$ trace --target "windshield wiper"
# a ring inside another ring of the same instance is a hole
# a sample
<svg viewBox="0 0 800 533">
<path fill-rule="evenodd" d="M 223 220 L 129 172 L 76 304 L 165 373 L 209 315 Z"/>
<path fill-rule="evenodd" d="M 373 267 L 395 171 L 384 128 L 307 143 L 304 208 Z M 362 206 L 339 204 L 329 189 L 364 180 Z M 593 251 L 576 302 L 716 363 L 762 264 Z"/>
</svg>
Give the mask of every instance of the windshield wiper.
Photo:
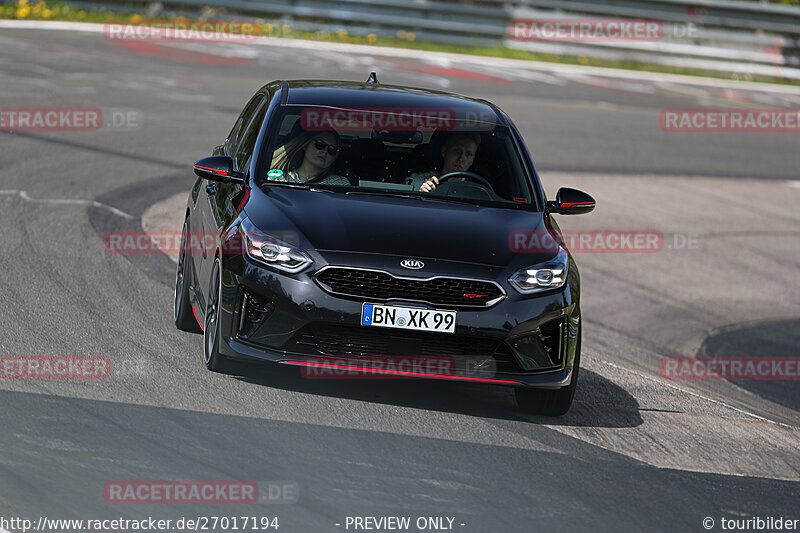
<svg viewBox="0 0 800 533">
<path fill-rule="evenodd" d="M 344 193 L 347 194 L 355 194 L 376 195 L 419 200 L 434 201 L 438 201 L 451 203 L 455 203 L 463 205 L 471 205 L 479 207 L 486 207 L 486 205 L 477 203 L 473 200 L 469 199 L 440 196 L 436 196 L 428 194 L 411 194 L 392 191 L 380 190 L 351 190 Z"/>
<path fill-rule="evenodd" d="M 478 200 L 466 198 L 449 197 L 445 196 L 432 195 L 428 195 L 420 196 L 420 198 L 425 200 L 432 201 L 436 201 L 452 203 L 456 203 L 464 205 L 471 205 L 479 207 L 487 207 L 487 205 L 479 203 L 475 203 L 479 201 Z"/>
<path fill-rule="evenodd" d="M 401 193 L 389 191 L 381 190 L 349 190 L 344 192 L 347 194 L 352 194 L 375 195 L 394 197 L 401 198 L 417 199 L 421 199 L 419 195 L 413 195 L 405 193 Z"/>
<path fill-rule="evenodd" d="M 309 190 L 317 192 L 334 192 L 334 190 L 317 187 L 310 185 L 298 183 L 280 182 L 268 182 L 261 185 L 263 187 L 267 186 L 270 187 L 282 187 Z"/>
<path fill-rule="evenodd" d="M 318 188 L 304 184 L 281 182 L 270 183 L 270 186 L 275 186 L 309 190 L 320 192 L 344 192 L 344 194 L 375 195 L 396 198 L 402 198 L 418 200 L 434 201 L 476 206 L 477 207 L 488 207 L 484 204 L 478 203 L 474 199 L 470 199 L 423 194 L 411 194 L 394 191 L 375 189 L 366 190 L 358 189 L 339 191 L 331 189 L 327 189 Z"/>
</svg>

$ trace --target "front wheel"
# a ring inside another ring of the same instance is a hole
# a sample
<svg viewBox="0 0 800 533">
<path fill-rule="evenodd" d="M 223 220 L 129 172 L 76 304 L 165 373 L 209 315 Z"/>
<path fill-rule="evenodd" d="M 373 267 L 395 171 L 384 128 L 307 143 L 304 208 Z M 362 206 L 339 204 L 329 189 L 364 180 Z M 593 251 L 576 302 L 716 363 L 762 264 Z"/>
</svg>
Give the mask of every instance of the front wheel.
<svg viewBox="0 0 800 533">
<path fill-rule="evenodd" d="M 555 417 L 561 416 L 567 413 L 572 404 L 577 386 L 580 361 L 580 337 L 579 335 L 573 366 L 571 380 L 569 385 L 560 389 L 554 390 L 527 388 L 515 388 L 515 395 L 518 406 L 521 411 L 532 414 Z"/>
<path fill-rule="evenodd" d="M 209 370 L 222 373 L 229 373 L 232 364 L 220 353 L 219 348 L 221 337 L 219 320 L 220 320 L 222 279 L 222 270 L 220 258 L 216 257 L 214 264 L 207 299 L 204 333 L 204 363 Z"/>
</svg>

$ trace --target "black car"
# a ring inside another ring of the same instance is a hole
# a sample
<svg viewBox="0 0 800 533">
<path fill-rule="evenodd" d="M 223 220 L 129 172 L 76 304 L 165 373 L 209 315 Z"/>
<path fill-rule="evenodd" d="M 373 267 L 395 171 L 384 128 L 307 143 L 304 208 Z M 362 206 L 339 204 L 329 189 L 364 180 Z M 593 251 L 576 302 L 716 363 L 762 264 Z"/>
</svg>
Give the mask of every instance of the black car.
<svg viewBox="0 0 800 533">
<path fill-rule="evenodd" d="M 487 101 L 434 91 L 379 84 L 373 74 L 366 83 L 326 81 L 277 81 L 263 86 L 247 104 L 223 144 L 193 166 L 198 178 L 188 198 L 176 279 L 174 317 L 177 328 L 204 333 L 204 359 L 208 369 L 225 372 L 233 359 L 254 359 L 298 366 L 311 377 L 323 369 L 347 376 L 383 376 L 457 380 L 513 387 L 522 411 L 557 416 L 569 410 L 577 384 L 581 338 L 579 273 L 552 215 L 590 212 L 596 203 L 589 195 L 573 189 L 560 188 L 555 201 L 547 201 L 530 155 L 517 129 L 503 111 Z"/>
</svg>

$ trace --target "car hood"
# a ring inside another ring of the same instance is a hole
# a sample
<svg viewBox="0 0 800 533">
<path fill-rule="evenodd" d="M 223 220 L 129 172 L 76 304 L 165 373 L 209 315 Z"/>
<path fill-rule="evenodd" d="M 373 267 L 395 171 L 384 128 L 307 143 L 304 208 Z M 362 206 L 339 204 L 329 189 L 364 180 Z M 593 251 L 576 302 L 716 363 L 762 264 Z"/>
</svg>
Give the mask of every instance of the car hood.
<svg viewBox="0 0 800 533">
<path fill-rule="evenodd" d="M 245 207 L 245 214 L 263 232 L 297 232 L 297 243 L 302 247 L 325 251 L 341 251 L 402 256 L 410 258 L 430 258 L 507 267 L 520 255 L 513 250 L 513 234 L 520 231 L 544 230 L 543 213 L 377 195 L 332 193 L 328 191 L 295 189 L 274 187 L 267 191 L 254 189 L 252 197 Z"/>
</svg>

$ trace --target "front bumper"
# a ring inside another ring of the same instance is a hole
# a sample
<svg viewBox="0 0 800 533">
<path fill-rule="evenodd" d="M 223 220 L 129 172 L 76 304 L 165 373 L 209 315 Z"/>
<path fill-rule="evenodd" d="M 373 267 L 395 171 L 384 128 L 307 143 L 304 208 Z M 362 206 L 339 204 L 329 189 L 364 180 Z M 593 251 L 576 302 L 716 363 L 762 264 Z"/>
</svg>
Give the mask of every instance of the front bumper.
<svg viewBox="0 0 800 533">
<path fill-rule="evenodd" d="M 450 380 L 543 388 L 561 388 L 570 384 L 580 324 L 579 287 L 577 271 L 571 262 L 570 278 L 563 289 L 534 296 L 519 295 L 507 282 L 500 269 L 480 265 L 435 263 L 434 268 L 442 275 L 464 276 L 497 281 L 506 292 L 507 297 L 489 308 L 458 308 L 455 334 L 418 332 L 360 325 L 362 303 L 382 303 L 368 299 L 346 298 L 330 294 L 314 281 L 314 274 L 325 265 L 343 265 L 382 269 L 391 273 L 401 258 L 368 258 L 342 253 L 325 253 L 314 251 L 315 264 L 306 271 L 295 274 L 277 272 L 242 255 L 223 255 L 223 286 L 220 318 L 222 355 L 235 359 L 254 359 L 298 366 L 311 373 L 334 370 L 343 377 L 356 375 Z M 453 309 L 449 307 L 412 302 L 388 302 L 425 309 Z M 420 365 L 425 360 L 437 361 L 437 365 Z"/>
</svg>

